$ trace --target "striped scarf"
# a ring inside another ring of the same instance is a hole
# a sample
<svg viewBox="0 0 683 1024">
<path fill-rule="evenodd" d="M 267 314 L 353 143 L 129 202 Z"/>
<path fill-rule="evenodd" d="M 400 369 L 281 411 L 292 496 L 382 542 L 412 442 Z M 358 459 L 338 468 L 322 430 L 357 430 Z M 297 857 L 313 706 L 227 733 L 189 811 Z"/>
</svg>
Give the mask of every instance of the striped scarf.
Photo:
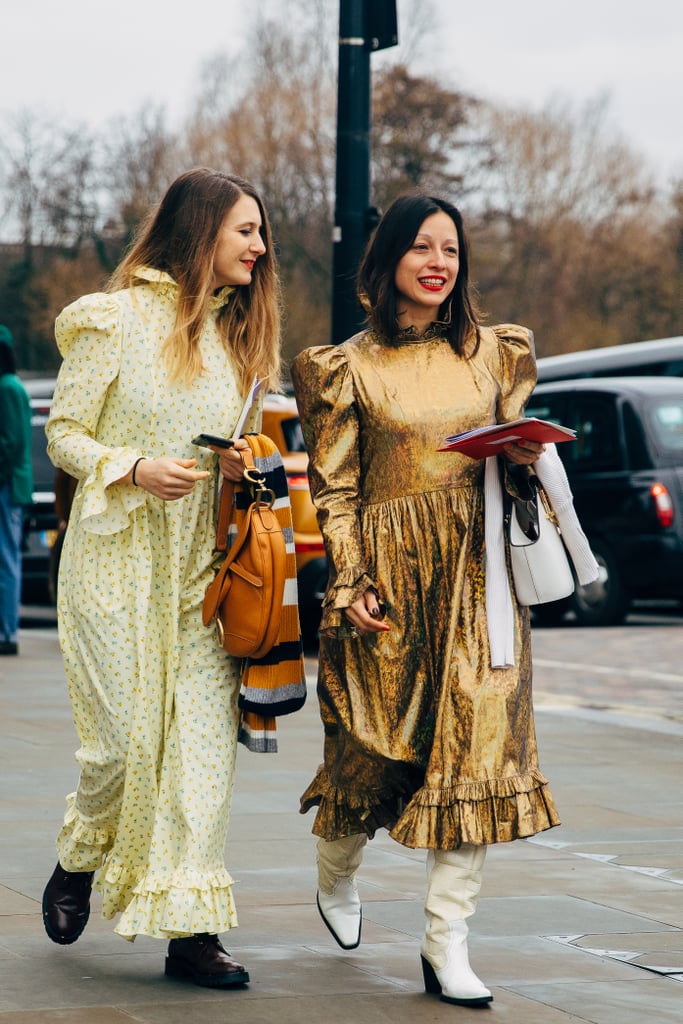
<svg viewBox="0 0 683 1024">
<path fill-rule="evenodd" d="M 245 658 L 238 704 L 241 712 L 238 741 L 254 752 L 277 752 L 276 716 L 292 713 L 302 707 L 306 698 L 303 651 L 299 622 L 294 533 L 287 480 L 281 455 L 273 441 L 264 434 L 244 435 L 251 448 L 256 468 L 265 479 L 264 486 L 276 494 L 273 509 L 282 528 L 286 544 L 286 577 L 280 626 L 276 643 L 267 655 L 259 659 Z M 236 487 L 234 511 L 229 533 L 229 541 L 236 535 L 253 497 L 248 488 Z"/>
</svg>

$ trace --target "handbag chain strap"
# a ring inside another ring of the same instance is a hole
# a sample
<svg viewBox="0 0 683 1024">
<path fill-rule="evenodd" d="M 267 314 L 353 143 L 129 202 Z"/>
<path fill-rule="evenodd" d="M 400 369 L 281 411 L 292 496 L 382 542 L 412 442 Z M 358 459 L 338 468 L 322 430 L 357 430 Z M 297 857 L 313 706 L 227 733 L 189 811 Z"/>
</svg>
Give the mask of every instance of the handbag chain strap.
<svg viewBox="0 0 683 1024">
<path fill-rule="evenodd" d="M 559 525 L 557 515 L 551 504 L 547 494 L 539 480 L 536 485 L 539 499 L 546 517 L 555 527 L 559 528 Z"/>
</svg>

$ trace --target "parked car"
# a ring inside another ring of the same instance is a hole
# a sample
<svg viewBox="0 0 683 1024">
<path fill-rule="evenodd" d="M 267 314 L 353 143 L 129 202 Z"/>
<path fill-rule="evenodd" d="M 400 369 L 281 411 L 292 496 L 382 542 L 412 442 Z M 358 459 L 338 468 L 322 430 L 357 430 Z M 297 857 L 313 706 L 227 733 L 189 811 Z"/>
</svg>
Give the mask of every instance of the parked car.
<svg viewBox="0 0 683 1024">
<path fill-rule="evenodd" d="M 542 623 L 559 622 L 570 607 L 582 625 L 608 625 L 622 622 L 634 599 L 683 599 L 683 379 L 658 377 L 620 377 L 562 381 L 537 385 L 525 414 L 559 422 L 576 430 L 577 440 L 557 445 L 574 495 L 576 510 L 601 568 L 601 586 L 590 604 L 582 587 L 568 600 L 534 608 L 534 617 Z"/>
<path fill-rule="evenodd" d="M 264 401 L 263 432 L 273 439 L 282 455 L 290 491 L 294 529 L 302 635 L 307 646 L 315 641 L 320 623 L 321 605 L 326 586 L 328 571 L 324 547 L 311 498 L 307 475 L 308 462 L 295 399 L 279 395 L 267 395 Z M 54 377 L 38 380 L 25 380 L 33 411 L 33 464 L 35 483 L 33 504 L 26 518 L 24 531 L 22 596 L 25 603 L 54 603 L 56 596 L 56 584 L 62 535 L 55 507 L 55 490 L 56 472 L 47 455 L 44 427 L 48 417 L 55 383 Z"/>
<path fill-rule="evenodd" d="M 554 380 L 618 376 L 683 376 L 683 336 L 592 349 L 542 358 L 537 363 L 539 383 Z"/>
<path fill-rule="evenodd" d="M 315 509 L 312 502 L 307 474 L 308 461 L 295 398 L 278 395 L 269 395 L 264 399 L 263 430 L 276 444 L 282 456 L 288 479 L 295 539 L 301 628 L 305 645 L 310 645 L 316 640 L 321 618 L 321 604 L 327 584 L 328 568 L 322 537 L 318 527 Z"/>
<path fill-rule="evenodd" d="M 22 380 L 29 395 L 32 413 L 32 461 L 34 480 L 33 502 L 25 515 L 22 546 L 22 602 L 28 604 L 53 604 L 55 594 L 53 577 L 51 573 L 52 550 L 58 535 L 58 523 L 56 514 L 54 489 L 55 469 L 47 455 L 44 427 L 49 414 L 55 382 L 54 378 Z"/>
</svg>

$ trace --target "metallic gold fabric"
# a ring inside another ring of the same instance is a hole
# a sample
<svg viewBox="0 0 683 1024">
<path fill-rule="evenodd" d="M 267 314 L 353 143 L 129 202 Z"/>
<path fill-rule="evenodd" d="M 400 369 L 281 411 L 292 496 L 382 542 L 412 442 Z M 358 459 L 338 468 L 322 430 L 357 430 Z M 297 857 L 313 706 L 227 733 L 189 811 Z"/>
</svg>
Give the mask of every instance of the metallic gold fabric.
<svg viewBox="0 0 683 1024">
<path fill-rule="evenodd" d="M 437 450 L 447 434 L 519 416 L 536 380 L 532 336 L 523 328 L 505 325 L 483 331 L 478 353 L 459 358 L 442 338 L 404 338 L 388 343 L 368 332 L 340 346 L 307 349 L 294 360 L 293 375 L 310 460 L 311 487 L 332 568 L 322 623 L 318 693 L 325 732 L 325 761 L 302 798 L 302 811 L 319 804 L 313 832 L 327 839 L 388 826 L 393 837 L 406 846 L 451 849 L 463 842 L 486 844 L 528 836 L 558 823 L 552 799 L 538 766 L 531 697 L 529 611 L 516 607 L 516 666 L 491 670 L 485 612 L 483 462 Z M 391 631 L 371 637 L 353 637 L 342 611 L 371 584 L 386 604 Z"/>
</svg>

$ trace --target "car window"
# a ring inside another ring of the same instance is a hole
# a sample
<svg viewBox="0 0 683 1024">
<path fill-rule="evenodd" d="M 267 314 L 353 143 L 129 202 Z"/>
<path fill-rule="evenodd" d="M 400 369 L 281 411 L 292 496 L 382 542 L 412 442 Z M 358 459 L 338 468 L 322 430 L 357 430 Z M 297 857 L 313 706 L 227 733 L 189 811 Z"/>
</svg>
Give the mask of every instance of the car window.
<svg viewBox="0 0 683 1024">
<path fill-rule="evenodd" d="M 45 433 L 45 426 L 49 413 L 49 404 L 34 399 L 31 403 L 32 409 L 32 464 L 34 480 L 34 493 L 52 493 L 54 488 L 55 469 L 47 454 L 47 441 Z"/>
<path fill-rule="evenodd" d="M 665 360 L 658 362 L 642 362 L 631 364 L 608 366 L 595 371 L 586 373 L 585 376 L 592 377 L 622 376 L 626 377 L 647 376 L 680 376 L 683 365 L 680 360 Z"/>
<path fill-rule="evenodd" d="M 619 422 L 614 395 L 578 394 L 568 396 L 567 418 L 565 425 L 573 428 L 577 435 L 576 441 L 559 447 L 569 450 L 563 453 L 567 465 L 577 472 L 612 471 L 623 469 L 623 455 L 619 427 Z"/>
<path fill-rule="evenodd" d="M 624 433 L 630 468 L 636 470 L 649 469 L 653 467 L 653 460 L 647 444 L 642 419 L 630 401 L 624 401 L 622 408 L 623 414 Z"/>
<path fill-rule="evenodd" d="M 576 441 L 558 444 L 558 452 L 567 468 L 573 472 L 606 471 L 624 469 L 621 443 L 619 433 L 619 420 L 613 396 L 575 392 L 560 392 L 556 394 L 533 395 L 526 409 L 526 416 L 534 416 L 562 424 L 575 430 L 577 435 Z"/>
<path fill-rule="evenodd" d="M 563 418 L 565 414 L 565 394 L 534 395 L 529 400 L 524 414 L 529 417 L 536 417 L 565 426 Z"/>
<path fill-rule="evenodd" d="M 539 395 L 533 394 L 525 410 L 525 416 L 534 417 L 566 426 L 571 426 L 566 408 L 567 404 L 567 397 L 565 393 L 547 394 Z M 567 449 L 574 446 L 575 442 L 557 444 L 557 450 L 563 462 L 567 465 L 570 455 Z"/>
<path fill-rule="evenodd" d="M 290 417 L 292 418 L 283 419 L 280 424 L 285 441 L 288 453 L 301 452 L 305 452 L 305 447 L 302 429 L 299 417 Z"/>
<path fill-rule="evenodd" d="M 668 398 L 658 400 L 650 404 L 647 410 L 648 420 L 658 448 L 670 452 L 678 453 L 683 452 L 683 399 Z"/>
</svg>

